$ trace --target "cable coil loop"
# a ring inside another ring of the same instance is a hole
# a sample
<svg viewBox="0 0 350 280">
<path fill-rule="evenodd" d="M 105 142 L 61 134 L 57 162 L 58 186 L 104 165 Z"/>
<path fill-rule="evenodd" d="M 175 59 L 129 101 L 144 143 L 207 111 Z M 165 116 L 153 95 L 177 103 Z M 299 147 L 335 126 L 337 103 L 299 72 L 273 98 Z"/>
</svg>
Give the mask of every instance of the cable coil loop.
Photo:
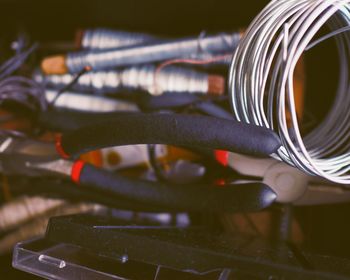
<svg viewBox="0 0 350 280">
<path fill-rule="evenodd" d="M 311 175 L 317 175 L 334 182 L 344 184 L 350 184 L 350 87 L 349 80 L 350 36 L 349 32 L 338 34 L 335 38 L 339 56 L 340 74 L 338 87 L 334 103 L 326 118 L 312 131 L 306 136 L 302 137 L 299 127 L 294 101 L 293 76 L 296 65 L 303 53 L 308 47 L 318 31 L 326 24 L 332 32 L 350 25 L 350 0 L 272 0 L 260 14 L 254 20 L 246 32 L 234 54 L 229 75 L 229 87 L 234 115 L 239 121 L 269 128 L 277 132 L 281 139 L 282 146 L 274 157 L 290 164 Z M 287 124 L 286 112 L 290 111 L 291 124 Z"/>
</svg>

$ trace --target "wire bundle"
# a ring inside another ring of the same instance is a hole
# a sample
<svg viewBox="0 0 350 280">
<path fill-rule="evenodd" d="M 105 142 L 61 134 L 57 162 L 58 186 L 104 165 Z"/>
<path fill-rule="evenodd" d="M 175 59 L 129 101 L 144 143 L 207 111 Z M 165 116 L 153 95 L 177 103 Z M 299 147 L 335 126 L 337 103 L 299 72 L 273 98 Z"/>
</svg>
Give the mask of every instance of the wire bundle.
<svg viewBox="0 0 350 280">
<path fill-rule="evenodd" d="M 23 105 L 32 110 L 37 110 L 38 108 L 41 110 L 46 110 L 48 105 L 45 96 L 45 91 L 43 86 L 33 80 L 23 76 L 19 76 L 12 74 L 20 68 L 37 47 L 36 43 L 25 51 L 21 38 L 18 39 L 20 45 L 17 50 L 17 53 L 12 57 L 7 60 L 0 65 L 0 104 L 7 100 L 11 100 L 19 103 Z"/>
<path fill-rule="evenodd" d="M 20 76 L 11 76 L 0 80 L 0 103 L 6 100 L 11 100 L 19 103 L 25 106 L 34 111 L 38 109 L 38 108 L 43 111 L 46 110 L 48 105 L 45 96 L 45 92 L 43 86 L 32 80 L 28 78 Z"/>
<path fill-rule="evenodd" d="M 338 34 L 335 38 L 338 50 L 340 64 L 340 73 L 338 89 L 333 106 L 324 120 L 319 126 L 304 137 L 301 136 L 294 102 L 293 75 L 297 62 L 307 48 L 315 35 L 325 24 L 336 34 L 336 30 L 350 25 L 350 1 L 342 0 L 272 0 L 268 6 L 255 18 L 240 43 L 234 55 L 230 70 L 229 83 L 233 109 L 236 118 L 240 121 L 254 124 L 272 129 L 278 133 L 282 142 L 282 146 L 274 156 L 312 175 L 317 175 L 337 183 L 350 184 L 350 115 L 349 74 L 350 36 L 349 32 Z M 287 124 L 286 112 L 290 111 L 291 125 Z"/>
</svg>

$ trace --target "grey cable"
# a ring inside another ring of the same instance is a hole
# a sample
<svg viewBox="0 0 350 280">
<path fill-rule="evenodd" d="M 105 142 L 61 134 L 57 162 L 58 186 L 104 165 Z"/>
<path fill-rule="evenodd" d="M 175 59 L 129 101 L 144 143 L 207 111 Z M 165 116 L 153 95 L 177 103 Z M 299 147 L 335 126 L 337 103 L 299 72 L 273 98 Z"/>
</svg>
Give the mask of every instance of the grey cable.
<svg viewBox="0 0 350 280">
<path fill-rule="evenodd" d="M 95 51 L 87 50 L 78 52 L 68 53 L 66 57 L 66 64 L 70 73 L 76 73 L 88 65 L 90 67 L 95 71 L 111 69 L 119 67 L 156 62 L 178 58 L 187 58 L 191 56 L 200 54 L 213 56 L 234 51 L 241 37 L 240 33 L 234 33 L 228 34 L 222 33 L 217 35 L 205 36 L 200 38 L 194 37 L 183 39 L 170 40 L 165 42 L 157 43 L 152 43 L 140 46 L 128 47 L 110 50 Z"/>
</svg>

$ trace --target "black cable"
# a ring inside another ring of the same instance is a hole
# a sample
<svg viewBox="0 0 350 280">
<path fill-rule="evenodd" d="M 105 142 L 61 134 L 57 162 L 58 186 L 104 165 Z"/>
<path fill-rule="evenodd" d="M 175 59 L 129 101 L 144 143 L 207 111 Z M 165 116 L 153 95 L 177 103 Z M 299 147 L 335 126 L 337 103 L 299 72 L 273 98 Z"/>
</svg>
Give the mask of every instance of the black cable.
<svg viewBox="0 0 350 280">
<path fill-rule="evenodd" d="M 230 113 L 224 109 L 217 105 L 212 102 L 206 101 L 202 101 L 204 102 L 199 102 L 193 105 L 195 109 L 199 110 L 203 113 L 213 117 L 221 118 L 225 119 L 232 120 L 234 119 L 232 115 L 232 113 Z"/>
<path fill-rule="evenodd" d="M 154 144 L 149 144 L 148 146 L 147 144 L 148 156 L 149 162 L 155 174 L 158 181 L 163 182 L 168 182 L 169 184 L 169 181 L 165 174 L 164 173 L 157 160 L 156 153 L 156 145 Z"/>
<path fill-rule="evenodd" d="M 53 106 L 59 97 L 65 92 L 72 88 L 73 85 L 77 83 L 81 76 L 90 71 L 90 69 L 89 67 L 85 67 L 78 73 L 77 74 L 71 82 L 66 85 L 60 90 L 57 93 L 53 99 L 50 103 L 50 106 L 53 107 Z"/>
<path fill-rule="evenodd" d="M 141 102 L 138 102 L 143 111 L 157 111 L 166 109 L 177 110 L 181 108 L 184 109 L 190 107 L 190 108 L 199 110 L 200 112 L 210 116 L 221 118 L 229 119 L 229 120 L 233 119 L 233 115 L 215 103 L 218 101 L 228 100 L 227 96 L 223 96 L 212 98 L 204 98 L 200 96 L 194 95 L 190 95 L 187 93 L 166 93 L 160 96 L 148 96 L 141 98 Z"/>
<path fill-rule="evenodd" d="M 164 109 L 175 109 L 181 107 L 188 106 L 202 100 L 200 97 L 186 93 L 165 93 L 160 96 L 152 96 L 148 95 L 144 96 L 138 100 L 138 104 L 140 108 L 144 111 L 156 111 Z"/>
<path fill-rule="evenodd" d="M 86 201 L 101 204 L 112 208 L 145 212 L 163 212 L 165 211 L 164 207 L 159 207 L 149 204 L 142 204 L 142 203 L 126 199 L 125 198 L 121 199 L 114 196 L 105 195 L 103 192 L 98 192 L 84 188 L 77 187 L 73 182 L 50 177 L 30 178 L 22 176 L 13 176 L 8 178 L 11 189 L 11 194 L 14 196 L 20 196 L 24 194 L 29 195 L 40 195 L 55 198 L 61 198 L 77 202 Z"/>
<path fill-rule="evenodd" d="M 59 110 L 52 108 L 49 110 L 41 113 L 39 118 L 40 126 L 43 128 L 55 131 L 64 132 L 70 131 L 74 131 L 82 127 L 90 125 L 97 124 L 102 122 L 114 120 L 120 117 L 120 116 L 129 113 L 123 112 L 100 113 L 82 112 L 67 110 Z"/>
</svg>

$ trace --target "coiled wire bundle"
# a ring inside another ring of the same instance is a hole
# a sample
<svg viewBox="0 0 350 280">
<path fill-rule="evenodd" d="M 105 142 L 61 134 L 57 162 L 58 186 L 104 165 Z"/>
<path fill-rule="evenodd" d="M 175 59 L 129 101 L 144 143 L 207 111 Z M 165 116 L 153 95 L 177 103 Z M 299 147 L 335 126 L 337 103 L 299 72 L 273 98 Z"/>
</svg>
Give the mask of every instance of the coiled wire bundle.
<svg viewBox="0 0 350 280">
<path fill-rule="evenodd" d="M 317 175 L 337 183 L 350 184 L 350 91 L 349 76 L 350 36 L 348 31 L 338 35 L 340 29 L 350 25 L 350 0 L 272 0 L 251 24 L 235 52 L 230 69 L 229 80 L 229 91 L 231 95 L 233 110 L 236 118 L 240 121 L 254 124 L 272 129 L 278 133 L 282 142 L 282 146 L 274 157 L 282 160 L 312 175 Z M 339 84 L 334 104 L 325 119 L 318 126 L 306 136 L 302 137 L 299 127 L 294 101 L 293 78 L 294 70 L 298 61 L 317 33 L 326 24 L 337 35 L 335 38 L 339 56 L 340 70 Z M 289 110 L 292 124 L 288 125 L 286 114 Z"/>
</svg>

